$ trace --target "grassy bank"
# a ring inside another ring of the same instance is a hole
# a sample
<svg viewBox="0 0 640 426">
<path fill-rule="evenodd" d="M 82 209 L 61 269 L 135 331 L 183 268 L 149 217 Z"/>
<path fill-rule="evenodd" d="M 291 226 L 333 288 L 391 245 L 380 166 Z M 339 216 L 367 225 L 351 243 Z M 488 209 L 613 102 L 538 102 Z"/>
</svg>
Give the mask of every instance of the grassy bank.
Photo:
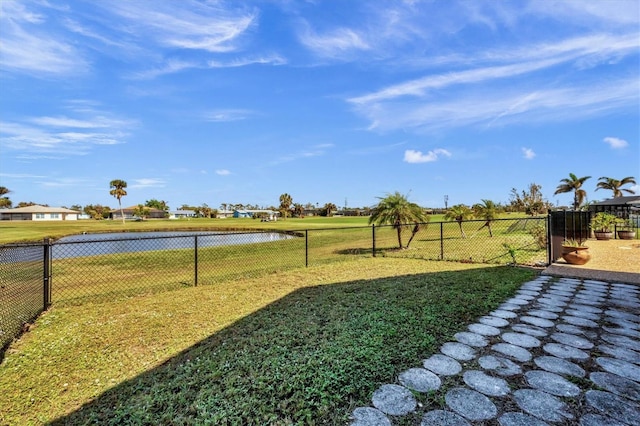
<svg viewBox="0 0 640 426">
<path fill-rule="evenodd" d="M 39 319 L 33 329 L 11 348 L 0 368 L 0 424 L 41 424 L 57 419 L 59 423 L 86 424 L 200 423 L 235 424 L 343 424 L 354 407 L 369 404 L 371 394 L 380 384 L 394 382 L 396 373 L 419 364 L 464 325 L 491 310 L 534 275 L 531 271 L 508 267 L 482 267 L 467 264 L 369 257 L 303 269 L 296 269 L 255 279 L 238 280 L 219 285 L 186 288 L 112 302 L 53 308 Z"/>
</svg>

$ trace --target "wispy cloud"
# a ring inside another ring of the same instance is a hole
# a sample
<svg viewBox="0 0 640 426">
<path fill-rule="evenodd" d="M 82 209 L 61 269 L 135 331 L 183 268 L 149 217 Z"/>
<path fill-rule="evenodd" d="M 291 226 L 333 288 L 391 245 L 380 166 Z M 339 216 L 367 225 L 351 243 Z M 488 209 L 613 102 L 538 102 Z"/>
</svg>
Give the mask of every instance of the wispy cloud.
<svg viewBox="0 0 640 426">
<path fill-rule="evenodd" d="M 319 144 L 304 150 L 292 153 L 282 156 L 271 162 L 269 164 L 273 166 L 302 159 L 321 156 L 325 155 L 326 151 L 335 145 L 328 143 L 326 144 Z"/>
<path fill-rule="evenodd" d="M 3 150 L 26 153 L 37 157 L 48 156 L 52 158 L 62 158 L 72 155 L 87 155 L 95 145 L 112 145 L 124 143 L 131 128 L 135 125 L 133 121 L 110 117 L 104 112 L 98 112 L 94 108 L 82 104 L 74 103 L 68 108 L 72 110 L 82 105 L 83 113 L 74 112 L 78 117 L 70 117 L 65 115 L 36 117 L 26 117 L 18 121 L 5 121 L 0 126 L 0 146 Z"/>
<path fill-rule="evenodd" d="M 228 122 L 244 120 L 252 116 L 256 115 L 256 113 L 252 111 L 243 109 L 219 109 L 210 111 L 205 114 L 205 120 L 211 122 Z"/>
<path fill-rule="evenodd" d="M 216 53 L 233 51 L 240 36 L 246 32 L 255 22 L 258 13 L 241 7 L 233 9 L 223 7 L 223 3 L 215 2 L 206 3 L 189 0 L 184 0 L 178 3 L 170 2 L 155 2 L 151 10 L 148 4 L 136 2 L 108 2 L 100 3 L 101 7 L 125 19 L 129 27 L 135 31 L 138 37 L 154 40 L 161 45 L 174 48 L 194 50 L 202 50 Z"/>
<path fill-rule="evenodd" d="M 613 149 L 620 149 L 625 148 L 628 146 L 628 142 L 625 140 L 619 138 L 613 137 L 606 137 L 602 140 L 606 143 Z"/>
<path fill-rule="evenodd" d="M 207 68 L 231 68 L 248 66 L 253 65 L 272 65 L 277 66 L 287 64 L 287 60 L 279 54 L 271 54 L 269 55 L 255 56 L 241 57 L 225 61 L 217 60 L 211 60 L 207 62 Z"/>
<path fill-rule="evenodd" d="M 526 159 L 531 159 L 535 158 L 536 154 L 531 148 L 527 148 L 523 147 L 522 149 L 523 157 Z"/>
<path fill-rule="evenodd" d="M 1 67 L 6 70 L 48 75 L 61 76 L 86 72 L 89 68 L 89 64 L 83 57 L 71 41 L 66 41 L 65 39 L 44 29 L 44 25 L 47 20 L 45 16 L 28 8 L 22 2 L 4 1 L 0 3 L 0 27 L 2 27 L 2 41 L 0 45 Z"/>
<path fill-rule="evenodd" d="M 231 172 L 229 170 L 225 169 L 219 169 L 215 171 L 216 174 L 220 176 L 226 176 L 231 175 Z"/>
<path fill-rule="evenodd" d="M 319 34 L 310 29 L 308 24 L 305 29 L 299 36 L 300 42 L 318 56 L 330 58 L 337 58 L 349 55 L 355 51 L 365 51 L 370 49 L 369 44 L 364 40 L 363 36 L 354 30 L 349 28 L 339 28 L 333 29 L 322 34 Z"/>
<path fill-rule="evenodd" d="M 404 161 L 408 163 L 420 163 L 433 162 L 444 156 L 447 157 L 451 157 L 452 154 L 448 151 L 440 148 L 429 151 L 425 154 L 420 151 L 412 150 L 406 150 L 404 154 Z"/>
<path fill-rule="evenodd" d="M 162 188 L 166 186 L 166 182 L 162 179 L 154 178 L 141 178 L 137 179 L 134 179 L 132 184 L 128 187 L 136 189 L 145 188 L 151 188 L 155 187 L 158 188 Z"/>
<path fill-rule="evenodd" d="M 385 131 L 410 128 L 417 129 L 438 129 L 465 126 L 493 126 L 520 123 L 555 122 L 563 120 L 575 120 L 605 114 L 619 109 L 636 107 L 639 100 L 637 79 L 633 78 L 626 80 L 615 80 L 589 83 L 585 81 L 582 86 L 568 86 L 563 88 L 538 90 L 525 93 L 526 87 L 517 88 L 522 92 L 515 91 L 508 87 L 495 88 L 490 93 L 479 88 L 442 99 L 433 100 L 429 99 L 403 102 L 388 102 L 360 108 L 356 109 L 371 122 L 370 129 Z"/>
</svg>

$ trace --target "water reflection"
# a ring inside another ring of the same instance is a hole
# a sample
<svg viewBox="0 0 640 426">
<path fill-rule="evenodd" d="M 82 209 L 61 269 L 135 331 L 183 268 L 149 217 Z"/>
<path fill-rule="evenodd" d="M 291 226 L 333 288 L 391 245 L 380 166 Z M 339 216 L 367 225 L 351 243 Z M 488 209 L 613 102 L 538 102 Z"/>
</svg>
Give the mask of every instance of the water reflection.
<svg viewBox="0 0 640 426">
<path fill-rule="evenodd" d="M 204 247 L 238 245 L 277 241 L 294 238 L 290 235 L 274 232 L 254 232 L 248 233 L 226 232 L 205 233 L 201 232 L 137 232 L 131 233 L 87 234 L 65 237 L 57 241 L 52 248 L 52 257 L 55 259 L 134 252 L 158 250 L 193 249 L 197 243 L 198 247 Z"/>
</svg>

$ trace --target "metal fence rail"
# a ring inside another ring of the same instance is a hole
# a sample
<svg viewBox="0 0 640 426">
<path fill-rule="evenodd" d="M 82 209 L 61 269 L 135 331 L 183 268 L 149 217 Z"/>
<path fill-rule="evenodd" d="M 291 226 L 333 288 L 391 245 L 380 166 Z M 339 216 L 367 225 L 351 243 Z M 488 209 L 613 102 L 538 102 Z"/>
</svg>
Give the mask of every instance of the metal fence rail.
<svg viewBox="0 0 640 426">
<path fill-rule="evenodd" d="M 496 220 L 491 223 L 491 235 L 484 221 L 440 222 L 407 225 L 399 228 L 391 226 L 367 226 L 319 229 L 287 232 L 217 232 L 193 234 L 177 233 L 164 233 L 160 236 L 141 233 L 117 236 L 107 234 L 88 236 L 77 236 L 54 242 L 45 241 L 38 244 L 0 246 L 0 342 L 3 348 L 19 334 L 24 326 L 52 303 L 59 306 L 111 301 L 115 299 L 198 285 L 223 285 L 228 281 L 260 276 L 289 269 L 374 256 L 400 257 L 482 263 L 545 264 L 546 258 L 547 217 Z"/>
</svg>

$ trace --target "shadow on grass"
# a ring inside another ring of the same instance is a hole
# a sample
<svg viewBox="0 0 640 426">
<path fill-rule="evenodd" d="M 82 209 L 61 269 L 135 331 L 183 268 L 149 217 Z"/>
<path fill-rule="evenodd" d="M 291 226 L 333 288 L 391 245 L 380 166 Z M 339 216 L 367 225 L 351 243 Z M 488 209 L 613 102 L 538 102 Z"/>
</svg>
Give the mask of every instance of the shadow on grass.
<svg viewBox="0 0 640 426">
<path fill-rule="evenodd" d="M 535 274 L 529 270 L 506 267 L 484 267 L 462 271 L 429 273 L 349 282 L 300 289 L 243 318 L 170 359 L 165 363 L 111 389 L 67 416 L 53 420 L 53 424 L 345 424 L 354 407 L 370 404 L 371 393 L 381 384 L 394 382 L 397 374 L 407 368 L 420 366 L 422 360 L 437 351 L 438 347 L 471 322 L 495 308 Z"/>
</svg>

